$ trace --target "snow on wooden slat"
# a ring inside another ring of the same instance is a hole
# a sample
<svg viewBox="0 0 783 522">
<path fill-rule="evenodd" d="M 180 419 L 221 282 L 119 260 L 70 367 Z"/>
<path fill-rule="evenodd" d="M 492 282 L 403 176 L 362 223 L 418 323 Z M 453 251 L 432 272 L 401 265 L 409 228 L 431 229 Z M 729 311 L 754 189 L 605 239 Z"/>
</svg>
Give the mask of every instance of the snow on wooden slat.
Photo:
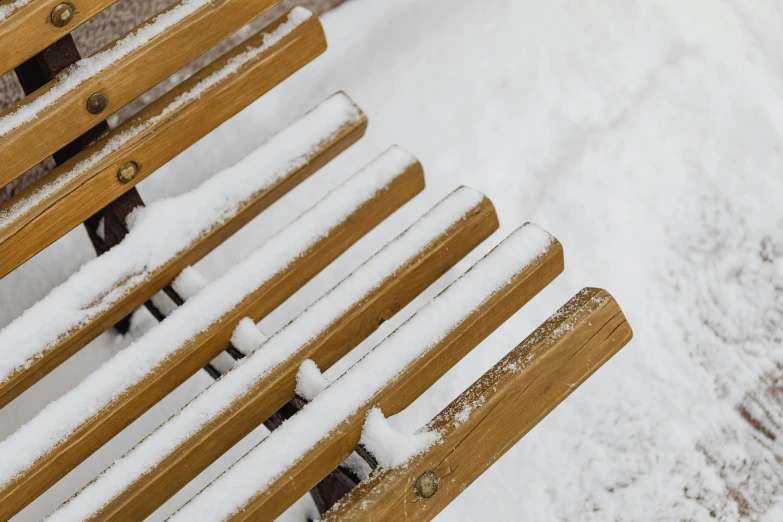
<svg viewBox="0 0 783 522">
<path fill-rule="evenodd" d="M 322 522 L 365 521 L 371 512 L 373 521 L 405 520 L 418 522 L 431 520 L 580 385 L 631 340 L 632 331 L 616 301 L 604 290 L 588 288 L 580 292 L 424 427 L 422 431 L 437 434 L 439 440 L 424 453 L 398 467 L 378 471 L 353 490 L 322 518 Z M 435 495 L 425 501 L 418 498 L 414 486 L 418 477 L 428 471 L 434 473 L 439 483 Z"/>
<path fill-rule="evenodd" d="M 0 443 L 0 518 L 15 514 L 167 394 L 227 348 L 233 329 L 242 317 L 260 320 L 364 235 L 424 188 L 422 168 L 412 156 L 399 148 L 391 148 L 266 242 L 228 272 L 187 301 L 165 320 L 102 366 L 69 392 L 43 409 L 37 416 Z M 172 237 L 171 230 L 161 231 L 160 225 L 174 220 L 187 221 L 193 216 L 195 204 L 200 197 L 207 197 L 216 210 L 223 207 L 225 190 L 240 191 L 238 187 L 211 183 L 207 192 L 152 205 L 132 215 L 133 229 L 144 231 L 141 237 L 159 247 L 183 232 Z M 155 249 L 144 257 L 153 264 L 158 253 Z"/>
<path fill-rule="evenodd" d="M 370 408 L 378 407 L 387 415 L 395 414 L 405 408 L 444 373 L 558 275 L 563 269 L 562 247 L 554 238 L 534 225 L 526 225 L 512 234 L 487 256 L 409 320 L 295 415 L 171 517 L 171 521 L 272 520 L 346 458 L 358 444 L 365 417 Z"/>
<path fill-rule="evenodd" d="M 366 127 L 366 117 L 346 95 L 337 94 L 273 137 L 235 166 L 224 170 L 189 193 L 157 202 L 142 213 L 153 218 L 140 221 L 121 244 L 102 256 L 87 263 L 68 280 L 10 324 L 0 331 L 0 407 L 6 404 L 131 311 L 138 307 L 177 276 L 188 265 L 193 264 L 254 217 L 360 137 Z M 184 213 L 176 219 L 169 219 L 169 208 L 180 208 Z"/>
<path fill-rule="evenodd" d="M 64 71 L 45 86 L 10 107 L 0 115 L 0 185 L 4 185 L 78 137 L 132 100 L 172 74 L 256 17 L 277 4 L 281 0 L 224 0 L 220 2 L 209 0 L 181 0 L 92 56 L 84 59 Z M 90 114 L 86 108 L 88 97 L 102 91 L 108 99 L 107 107 L 98 114 Z"/>
<path fill-rule="evenodd" d="M 3 51 L 0 55 L 0 75 L 4 74 L 68 34 L 76 28 L 116 2 L 118 0 L 90 0 L 73 2 L 75 9 L 74 14 L 65 26 L 57 27 L 51 21 L 52 10 L 60 2 L 50 2 L 42 0 L 18 0 L 0 5 L 0 47 Z"/>
<path fill-rule="evenodd" d="M 125 192 L 325 50 L 327 43 L 318 19 L 301 9 L 294 9 L 169 92 L 101 140 L 70 160 L 39 182 L 0 207 L 0 278 L 6 275 Z M 142 167 L 133 182 L 122 184 L 117 178 L 118 169 L 131 160 Z"/>
<path fill-rule="evenodd" d="M 306 360 L 314 360 L 325 370 L 370 334 L 386 319 L 399 310 L 499 227 L 491 202 L 475 191 L 463 187 L 454 192 L 264 344 L 249 357 L 213 385 L 96 479 L 49 518 L 50 522 L 93 520 L 139 520 L 145 518 L 190 480 L 292 398 L 298 367 Z"/>
</svg>

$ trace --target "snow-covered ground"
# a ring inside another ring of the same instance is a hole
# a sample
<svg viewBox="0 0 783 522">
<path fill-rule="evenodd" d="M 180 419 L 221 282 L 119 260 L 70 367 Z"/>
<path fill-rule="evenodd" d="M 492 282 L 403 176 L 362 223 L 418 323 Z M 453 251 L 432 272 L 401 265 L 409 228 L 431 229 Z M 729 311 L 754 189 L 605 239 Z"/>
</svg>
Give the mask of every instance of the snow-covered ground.
<svg viewBox="0 0 783 522">
<path fill-rule="evenodd" d="M 487 472 L 441 515 L 440 520 L 782 520 L 783 516 L 783 112 L 783 33 L 779 29 L 783 8 L 777 1 L 655 1 L 606 0 L 599 2 L 508 0 L 351 0 L 322 19 L 331 45 L 326 55 L 145 181 L 139 189 L 147 200 L 180 193 L 241 158 L 275 131 L 337 90 L 345 90 L 369 114 L 370 130 L 361 142 L 260 217 L 198 265 L 203 274 L 215 278 L 393 142 L 415 153 L 425 166 L 429 189 L 364 239 L 260 325 L 271 334 L 460 183 L 486 192 L 499 211 L 503 230 L 436 284 L 425 297 L 431 297 L 503 237 L 525 221 L 536 221 L 561 240 L 566 252 L 566 273 L 470 355 L 393 423 L 408 428 L 422 425 L 584 285 L 604 287 L 618 299 L 636 333 L 633 342 Z M 5 325 L 92 256 L 86 234 L 78 229 L 0 282 L 0 325 Z M 211 381 L 200 373 L 122 433 L 17 518 L 36 521 L 88 481 Z M 0 413 L 0 438 L 8 435 L 130 341 L 106 334 Z M 164 519 L 266 434 L 260 428 L 157 512 L 153 519 Z M 419 299 L 327 374 L 334 377 L 396 327 L 425 300 Z"/>
</svg>

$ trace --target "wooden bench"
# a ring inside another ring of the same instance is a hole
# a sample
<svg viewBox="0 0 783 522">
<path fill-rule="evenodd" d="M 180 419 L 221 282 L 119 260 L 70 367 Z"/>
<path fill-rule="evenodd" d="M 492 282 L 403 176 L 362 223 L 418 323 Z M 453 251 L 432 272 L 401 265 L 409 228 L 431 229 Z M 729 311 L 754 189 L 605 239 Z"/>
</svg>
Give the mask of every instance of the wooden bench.
<svg viewBox="0 0 783 522">
<path fill-rule="evenodd" d="M 0 207 L 0 278 L 84 222 L 98 256 L 0 332 L 0 407 L 7 405 L 107 329 L 127 330 L 127 316 L 143 305 L 161 322 L 0 443 L 0 520 L 9 520 L 202 367 L 218 380 L 51 515 L 48 520 L 143 520 L 262 423 L 273 433 L 173 516 L 173 520 L 272 520 L 310 491 L 324 520 L 397 520 L 403 512 L 410 518 L 429 521 L 628 341 L 633 334 L 615 300 L 603 290 L 585 288 L 417 434 L 394 433 L 384 418 L 402 411 L 564 270 L 561 243 L 535 225 L 524 225 L 331 384 L 322 375 L 494 233 L 500 227 L 493 205 L 485 196 L 467 187 L 459 187 L 281 330 L 267 339 L 255 325 L 366 234 L 425 188 L 423 166 L 408 152 L 392 146 L 216 280 L 206 283 L 190 266 L 364 135 L 368 119 L 346 94 L 337 93 L 288 126 L 234 166 L 219 172 L 192 191 L 145 206 L 134 186 L 327 49 L 325 36 L 316 16 L 296 7 L 111 131 L 104 119 L 279 2 L 271 0 L 182 0 L 89 58 L 81 59 L 68 32 L 115 2 L 55 3 L 38 0 L 0 1 L 0 48 L 14 47 L 0 58 L 0 71 L 15 69 L 28 96 L 0 114 L 1 186 L 53 154 L 56 170 Z"/>
</svg>

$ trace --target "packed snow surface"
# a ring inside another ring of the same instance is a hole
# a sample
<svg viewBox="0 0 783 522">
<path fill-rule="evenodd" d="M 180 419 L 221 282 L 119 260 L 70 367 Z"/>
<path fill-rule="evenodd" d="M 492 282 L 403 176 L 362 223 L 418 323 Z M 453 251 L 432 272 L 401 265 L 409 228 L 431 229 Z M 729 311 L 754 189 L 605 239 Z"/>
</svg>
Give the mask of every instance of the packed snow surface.
<svg viewBox="0 0 783 522">
<path fill-rule="evenodd" d="M 386 189 L 415 159 L 399 148 L 392 148 L 355 175 L 233 268 L 178 308 L 164 321 L 101 367 L 68 393 L 45 408 L 31 421 L 0 443 L 0 488 L 49 452 L 90 419 L 109 406 L 168 359 L 187 347 L 190 341 L 219 321 L 265 283 L 280 274 L 315 245 L 352 217 L 353 213 Z M 154 205 L 144 210 L 155 210 Z"/>
<path fill-rule="evenodd" d="M 245 51 L 229 60 L 224 67 L 216 71 L 177 97 L 158 114 L 141 122 L 132 121 L 127 124 L 127 128 L 106 139 L 99 149 L 64 172 L 60 173 L 49 182 L 15 201 L 7 209 L 0 211 L 0 231 L 18 220 L 70 183 L 87 173 L 125 145 L 149 129 L 165 121 L 191 103 L 199 99 L 205 94 L 225 80 L 238 73 L 244 65 L 257 58 L 281 41 L 295 29 L 312 16 L 311 12 L 303 8 L 297 7 L 290 12 L 285 22 L 278 26 L 271 32 L 263 33 L 262 44 L 254 47 L 249 45 Z"/>
<path fill-rule="evenodd" d="M 122 243 L 105 254 L 85 264 L 80 270 L 0 332 L 0 383 L 43 356 L 74 330 L 86 324 L 112 306 L 133 289 L 144 283 L 154 272 L 211 230 L 230 219 L 251 199 L 303 166 L 327 142 L 348 125 L 361 117 L 358 109 L 345 95 L 334 95 L 308 114 L 272 138 L 237 164 L 217 174 L 192 191 L 179 196 L 157 201 L 132 213 L 128 220 L 131 230 Z"/>
<path fill-rule="evenodd" d="M 173 451 L 217 415 L 243 396 L 251 387 L 283 362 L 293 356 L 393 274 L 468 215 L 484 199 L 481 194 L 468 188 L 460 188 L 425 215 L 404 233 L 394 240 L 258 349 L 252 348 L 253 353 L 230 372 L 211 386 L 125 456 L 119 460 L 76 496 L 51 516 L 51 521 L 66 521 L 85 520 Z M 387 175 L 384 179 L 389 182 L 389 174 L 402 172 L 414 160 L 399 149 L 392 150 L 370 167 L 369 172 L 377 172 L 385 163 Z M 356 197 L 344 191 L 336 195 L 341 198 Z M 251 321 L 245 323 L 248 328 L 254 327 Z M 349 189 L 356 190 L 355 183 Z"/>
<path fill-rule="evenodd" d="M 327 53 L 147 180 L 139 187 L 146 200 L 179 193 L 246 154 L 289 120 L 335 91 L 346 90 L 371 117 L 367 136 L 314 178 L 198 267 L 212 278 L 226 270 L 251 246 L 274 232 L 390 143 L 399 143 L 423 161 L 429 188 L 314 284 L 284 306 L 278 322 L 284 324 L 455 186 L 465 183 L 484 192 L 496 206 L 504 234 L 528 220 L 540 223 L 564 244 L 567 271 L 400 416 L 389 419 L 395 428 L 408 433 L 425 424 L 579 290 L 587 286 L 606 288 L 617 299 L 635 332 L 634 340 L 466 490 L 438 519 L 453 522 L 484 520 L 546 521 L 669 520 L 768 522 L 783 521 L 783 406 L 780 399 L 783 327 L 783 81 L 781 77 L 781 3 L 757 0 L 607 0 L 600 2 L 513 0 L 352 0 L 322 18 L 329 42 Z M 82 231 L 76 231 L 0 282 L 0 321 L 5 325 L 76 270 L 92 253 Z M 158 416 L 123 433 L 18 518 L 37 522 L 207 385 L 206 374 L 159 408 Z M 115 336 L 101 337 L 79 358 L 0 411 L 0 430 L 8 434 L 44 404 L 115 352 Z M 186 489 L 149 520 L 162 521 L 265 435 L 260 432 Z M 363 351 L 394 329 L 407 313 L 385 323 Z M 429 299 L 456 275 L 451 272 L 425 296 Z M 480 246 L 461 269 L 487 251 Z"/>
<path fill-rule="evenodd" d="M 316 445 L 365 405 L 415 361 L 423 357 L 478 308 L 548 250 L 552 243 L 552 236 L 534 225 L 526 225 L 514 232 L 488 255 L 431 302 L 423 307 L 409 320 L 315 398 L 299 412 L 270 434 L 266 439 L 195 497 L 171 518 L 172 522 L 183 521 L 217 521 L 226 519 L 243 508 L 251 499 L 260 494 L 276 480 L 292 469 Z M 391 463 L 403 458 L 401 448 L 392 452 L 384 440 L 375 448 L 387 450 L 392 454 L 379 453 Z M 428 443 L 435 442 L 431 436 Z"/>
</svg>

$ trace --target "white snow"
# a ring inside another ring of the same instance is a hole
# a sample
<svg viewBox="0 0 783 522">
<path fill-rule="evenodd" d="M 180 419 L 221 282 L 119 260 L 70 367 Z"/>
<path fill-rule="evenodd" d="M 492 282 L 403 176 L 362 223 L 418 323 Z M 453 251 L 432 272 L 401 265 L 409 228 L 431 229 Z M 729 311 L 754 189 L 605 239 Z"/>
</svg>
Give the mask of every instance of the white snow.
<svg viewBox="0 0 783 522">
<path fill-rule="evenodd" d="M 380 469 L 391 469 L 403 466 L 413 458 L 425 452 L 440 441 L 440 436 L 437 432 L 429 431 L 422 431 L 411 434 L 402 433 L 392 428 L 388 421 L 379 408 L 372 408 L 367 414 L 361 437 L 360 442 L 375 458 Z"/>
<path fill-rule="evenodd" d="M 360 111 L 346 96 L 339 94 L 328 99 L 311 112 L 275 136 L 236 165 L 217 174 L 192 191 L 177 197 L 157 201 L 132 213 L 128 220 L 131 230 L 122 243 L 105 254 L 87 263 L 76 273 L 0 332 L 0 382 L 27 367 L 36 359 L 42 357 L 72 331 L 111 307 L 128 292 L 145 282 L 149 276 L 208 232 L 228 220 L 253 197 L 304 165 L 324 144 L 348 124 L 360 118 Z"/>
<path fill-rule="evenodd" d="M 297 259 L 348 219 L 357 209 L 366 204 L 404 172 L 415 159 L 399 148 L 392 148 L 351 178 L 229 271 L 173 312 L 168 318 L 105 364 L 72 390 L 43 409 L 36 417 L 0 443 L 0 488 L 45 455 L 91 418 L 110 405 L 169 358 L 174 356 L 199 334 L 220 320 L 253 292 L 276 275 L 281 273 Z M 153 230 L 149 217 L 160 213 L 161 205 L 153 205 L 137 213 L 133 230 Z"/>
<path fill-rule="evenodd" d="M 291 418 L 171 517 L 171 521 L 216 521 L 225 519 L 245 506 L 249 500 L 265 490 L 275 480 L 286 473 L 316 445 L 369 401 L 381 390 L 415 361 L 421 358 L 483 303 L 548 250 L 552 243 L 552 236 L 534 225 L 526 225 L 514 232 L 476 265 L 431 302 L 423 307 L 409 320 Z"/>
<path fill-rule="evenodd" d="M 236 366 L 237 361 L 230 355 L 226 351 L 222 352 L 209 363 L 222 375 L 228 372 Z"/>
<path fill-rule="evenodd" d="M 16 0 L 16 1 L 0 6 L 0 22 L 2 22 L 15 11 L 23 7 L 31 2 L 33 0 Z"/>
<path fill-rule="evenodd" d="M 568 261 L 566 272 L 404 412 L 389 421 L 402 432 L 425 424 L 585 285 L 607 288 L 617 299 L 635 330 L 635 339 L 454 501 L 437 520 L 601 521 L 608 520 L 776 521 L 783 519 L 781 430 L 773 443 L 739 414 L 738 407 L 758 401 L 771 425 L 783 426 L 783 408 L 773 396 L 783 355 L 782 285 L 783 271 L 783 148 L 783 87 L 780 73 L 781 3 L 752 1 L 607 0 L 600 2 L 510 0 L 352 0 L 322 18 L 330 51 L 142 183 L 144 199 L 175 194 L 236 161 L 296 115 L 338 88 L 347 91 L 371 117 L 367 135 L 282 205 L 276 205 L 198 266 L 206 275 L 220 274 L 247 252 L 249 239 L 268 237 L 364 161 L 392 142 L 415 152 L 427 172 L 427 189 L 315 282 L 280 308 L 279 325 L 288 321 L 454 187 L 463 183 L 481 190 L 495 203 L 505 235 L 527 219 L 540 223 L 563 243 Z M 90 244 L 78 230 L 0 281 L 0 321 L 5 325 L 91 257 Z M 207 385 L 209 377 L 201 374 L 173 403 L 161 404 L 158 414 L 122 434 L 23 513 L 19 522 L 40 520 Z M 7 434 L 83 374 L 114 352 L 114 335 L 102 336 L 67 366 L 0 411 L 0 430 Z M 266 434 L 261 431 L 244 442 L 149 519 L 161 522 Z M 368 349 L 404 319 L 403 313 L 384 324 L 377 336 L 356 351 Z M 428 300 L 454 277 L 455 270 L 423 295 Z M 466 260 L 468 265 L 487 250 L 481 247 Z"/>
<path fill-rule="evenodd" d="M 359 455 L 355 451 L 340 465 L 355 474 L 360 480 L 365 480 L 373 471 L 372 467 Z"/>
<path fill-rule="evenodd" d="M 258 327 L 252 319 L 248 318 L 243 318 L 238 324 L 232 336 L 231 341 L 232 345 L 245 355 L 249 355 L 265 343 L 268 338 Z"/>
<path fill-rule="evenodd" d="M 198 270 L 191 266 L 188 266 L 180 272 L 180 273 L 172 282 L 172 287 L 182 299 L 187 300 L 196 295 L 210 283 Z"/>
<path fill-rule="evenodd" d="M 181 443 L 197 432 L 199 428 L 224 410 L 273 369 L 292 356 L 337 320 L 340 316 L 432 243 L 443 233 L 459 222 L 482 201 L 483 195 L 466 187 L 454 192 L 421 218 L 405 232 L 390 243 L 248 357 L 192 401 L 125 456 L 114 464 L 51 517 L 51 521 L 65 521 L 84 520 L 173 451 Z M 392 149 L 391 158 L 398 171 L 411 161 L 410 157 L 402 154 L 398 149 Z M 340 197 L 347 198 L 352 196 L 342 193 Z"/>
<path fill-rule="evenodd" d="M 168 119 L 173 114 L 196 100 L 223 81 L 239 72 L 244 65 L 261 55 L 288 35 L 295 29 L 312 16 L 311 12 L 298 6 L 290 12 L 286 21 L 270 32 L 264 33 L 261 45 L 255 47 L 248 45 L 246 51 L 232 58 L 224 67 L 213 73 L 176 98 L 157 115 L 141 122 L 133 120 L 124 126 L 116 133 L 107 139 L 97 151 L 74 165 L 70 170 L 60 173 L 50 182 L 19 198 L 12 205 L 0 212 L 0 231 L 15 222 L 77 178 L 85 174 L 109 156 L 150 128 Z"/>
<path fill-rule="evenodd" d="M 31 101 L 20 105 L 15 109 L 0 117 L 0 138 L 19 127 L 36 119 L 41 112 L 54 104 L 80 85 L 91 79 L 136 51 L 169 29 L 210 4 L 212 0 L 183 0 L 175 6 L 154 17 L 151 21 L 123 37 L 109 48 L 81 60 L 59 75 L 45 92 Z"/>
<path fill-rule="evenodd" d="M 296 395 L 309 402 L 313 400 L 316 396 L 329 386 L 330 382 L 322 373 L 314 361 L 307 359 L 301 364 L 297 374 L 295 391 Z"/>
<path fill-rule="evenodd" d="M 485 401 L 485 397 L 481 397 L 473 401 L 464 406 L 461 410 L 454 415 L 453 427 L 456 428 L 468 421 L 472 412 L 477 408 L 481 407 Z"/>
</svg>

